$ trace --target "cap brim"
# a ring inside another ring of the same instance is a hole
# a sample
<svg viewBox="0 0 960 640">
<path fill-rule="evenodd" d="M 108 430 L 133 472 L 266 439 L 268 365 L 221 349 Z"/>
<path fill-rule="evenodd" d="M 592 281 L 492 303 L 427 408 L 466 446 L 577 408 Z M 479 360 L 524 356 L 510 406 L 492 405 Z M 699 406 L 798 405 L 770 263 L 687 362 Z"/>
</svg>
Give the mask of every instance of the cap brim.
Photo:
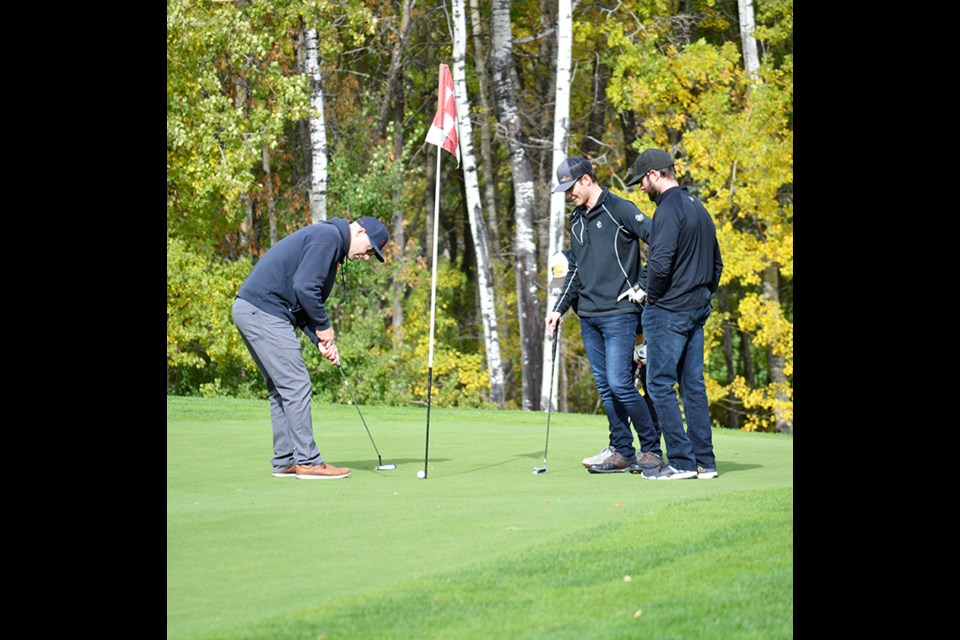
<svg viewBox="0 0 960 640">
<path fill-rule="evenodd" d="M 569 189 L 572 185 L 576 183 L 577 180 L 570 180 L 572 181 L 562 182 L 553 190 L 553 193 L 563 192 Z"/>
<path fill-rule="evenodd" d="M 626 179 L 625 186 L 633 186 L 641 182 L 645 174 L 641 174 L 641 175 Z"/>
<path fill-rule="evenodd" d="M 384 258 L 377 247 L 373 246 L 372 247 L 372 248 L 377 258 L 381 263 L 385 262 Z"/>
</svg>

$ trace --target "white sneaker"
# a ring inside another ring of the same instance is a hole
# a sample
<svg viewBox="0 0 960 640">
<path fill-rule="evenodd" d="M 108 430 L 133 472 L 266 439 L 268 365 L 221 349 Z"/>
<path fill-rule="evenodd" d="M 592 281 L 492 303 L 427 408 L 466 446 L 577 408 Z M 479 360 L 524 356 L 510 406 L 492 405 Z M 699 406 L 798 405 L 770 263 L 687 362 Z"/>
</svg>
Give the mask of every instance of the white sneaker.
<svg viewBox="0 0 960 640">
<path fill-rule="evenodd" d="M 614 446 L 608 446 L 596 455 L 591 457 L 584 458 L 582 461 L 583 467 L 588 467 L 592 465 L 598 465 L 607 461 L 615 452 Z"/>
</svg>

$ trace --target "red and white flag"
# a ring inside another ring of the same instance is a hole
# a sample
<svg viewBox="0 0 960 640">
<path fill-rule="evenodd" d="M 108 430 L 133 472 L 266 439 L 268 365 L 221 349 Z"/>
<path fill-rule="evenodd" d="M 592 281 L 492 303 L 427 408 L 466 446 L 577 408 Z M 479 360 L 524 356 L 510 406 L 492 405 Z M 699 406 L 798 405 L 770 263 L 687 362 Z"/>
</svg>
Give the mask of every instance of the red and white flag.
<svg viewBox="0 0 960 640">
<path fill-rule="evenodd" d="M 448 65 L 441 63 L 439 67 L 438 100 L 438 106 L 436 114 L 426 137 L 426 142 L 441 147 L 450 153 L 455 155 L 459 166 L 460 156 L 457 128 L 456 105 L 453 80 Z"/>
</svg>

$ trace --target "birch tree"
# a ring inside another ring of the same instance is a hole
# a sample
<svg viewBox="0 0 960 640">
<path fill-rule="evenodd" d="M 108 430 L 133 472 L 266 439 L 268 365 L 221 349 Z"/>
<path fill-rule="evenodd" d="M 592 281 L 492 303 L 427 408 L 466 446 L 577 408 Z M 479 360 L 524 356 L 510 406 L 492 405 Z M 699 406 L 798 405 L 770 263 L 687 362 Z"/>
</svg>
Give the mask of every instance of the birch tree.
<svg viewBox="0 0 960 640">
<path fill-rule="evenodd" d="M 481 169 L 484 180 L 484 197 L 488 222 L 490 255 L 497 256 L 500 252 L 500 243 L 497 211 L 495 169 L 492 150 L 492 136 L 489 123 L 492 111 L 489 105 L 488 75 L 485 64 L 482 44 L 483 38 L 482 22 L 477 0 L 470 0 L 470 10 L 476 72 L 479 84 L 478 97 L 481 111 L 480 124 L 481 158 Z"/>
<path fill-rule="evenodd" d="M 756 40 L 754 36 L 755 26 L 753 4 L 753 0 L 738 0 L 738 7 L 744 66 L 751 80 L 756 80 L 758 75 L 758 70 L 760 65 Z"/>
<path fill-rule="evenodd" d="M 517 94 L 512 79 L 516 73 L 513 60 L 512 27 L 510 18 L 511 0 L 493 0 L 491 22 L 492 39 L 491 74 L 498 120 L 509 149 L 515 213 L 514 249 L 516 264 L 516 285 L 521 353 L 522 387 L 522 410 L 539 410 L 541 348 L 542 319 L 537 298 L 537 271 L 536 240 L 534 231 L 535 197 L 533 173 L 526 149 L 527 137 L 523 130 L 517 105 Z"/>
<path fill-rule="evenodd" d="M 497 317 L 489 250 L 480 197 L 476 163 L 472 143 L 472 126 L 465 74 L 465 61 L 466 25 L 463 0 L 453 0 L 454 43 L 453 48 L 453 75 L 460 133 L 459 138 L 464 180 L 465 195 L 469 222 L 476 254 L 477 278 L 488 370 L 490 381 L 490 401 L 497 404 L 499 408 L 504 409 L 504 381 L 497 324 Z"/>
<path fill-rule="evenodd" d="M 557 18 L 557 54 L 552 167 L 553 171 L 562 163 L 566 156 L 568 144 L 570 88 L 570 72 L 572 57 L 572 0 L 559 0 Z M 563 247 L 565 214 L 566 210 L 565 194 L 561 192 L 551 194 L 549 224 L 547 261 Z M 541 398 L 541 408 L 545 408 L 552 396 L 554 404 L 548 409 L 556 409 L 557 395 L 556 391 L 557 381 L 555 375 L 543 376 Z M 542 371 L 547 371 L 550 366 L 560 366 L 551 361 L 553 335 L 545 332 L 543 347 L 543 364 Z M 556 303 L 558 293 L 556 289 L 548 287 L 545 313 L 549 313 Z M 551 276 L 549 266 L 546 270 L 548 281 Z M 549 388 L 552 379 L 554 388 Z"/>
<path fill-rule="evenodd" d="M 312 164 L 311 171 L 310 206 L 311 220 L 314 224 L 327 220 L 327 146 L 322 85 L 318 54 L 316 29 L 307 29 L 305 35 L 305 62 L 307 74 L 310 80 L 310 100 L 311 114 L 309 120 Z"/>
</svg>

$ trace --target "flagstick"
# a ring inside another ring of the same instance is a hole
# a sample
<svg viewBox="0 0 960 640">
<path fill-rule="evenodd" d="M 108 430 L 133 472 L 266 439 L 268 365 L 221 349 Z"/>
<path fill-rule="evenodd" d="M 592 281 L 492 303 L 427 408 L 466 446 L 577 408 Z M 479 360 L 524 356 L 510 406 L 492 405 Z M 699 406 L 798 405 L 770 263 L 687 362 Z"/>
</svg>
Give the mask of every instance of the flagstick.
<svg viewBox="0 0 960 640">
<path fill-rule="evenodd" d="M 429 432 L 432 388 L 432 377 L 434 346 L 435 314 L 437 279 L 437 265 L 439 222 L 440 174 L 442 145 L 437 146 L 437 166 L 435 180 L 436 185 L 435 196 L 434 228 L 432 254 L 432 278 L 430 324 L 430 333 L 428 367 L 428 386 L 427 409 L 424 478 L 428 475 Z"/>
</svg>

